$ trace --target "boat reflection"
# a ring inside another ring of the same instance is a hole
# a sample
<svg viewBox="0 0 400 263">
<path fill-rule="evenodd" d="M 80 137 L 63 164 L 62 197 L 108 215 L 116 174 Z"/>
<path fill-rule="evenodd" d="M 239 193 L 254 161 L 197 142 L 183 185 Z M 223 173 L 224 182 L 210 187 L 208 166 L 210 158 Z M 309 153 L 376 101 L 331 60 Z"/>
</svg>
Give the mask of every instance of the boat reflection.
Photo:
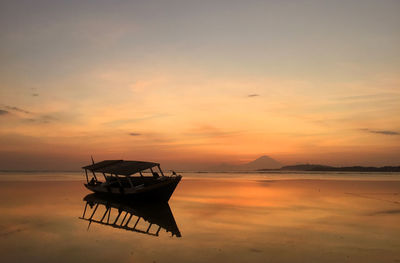
<svg viewBox="0 0 400 263">
<path fill-rule="evenodd" d="M 171 234 L 172 237 L 181 237 L 181 234 L 178 228 L 168 203 L 137 203 L 123 198 L 111 197 L 99 194 L 89 194 L 82 199 L 86 202 L 83 213 L 83 215 L 78 218 L 89 222 L 88 226 L 88 230 L 92 222 L 117 228 L 135 232 L 154 236 L 158 236 L 162 229 Z"/>
</svg>

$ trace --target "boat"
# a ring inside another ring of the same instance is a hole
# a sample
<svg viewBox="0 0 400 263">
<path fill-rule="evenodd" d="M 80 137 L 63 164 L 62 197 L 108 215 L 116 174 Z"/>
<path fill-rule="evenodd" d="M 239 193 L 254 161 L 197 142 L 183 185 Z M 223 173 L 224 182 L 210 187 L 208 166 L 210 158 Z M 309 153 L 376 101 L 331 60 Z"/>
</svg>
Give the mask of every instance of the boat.
<svg viewBox="0 0 400 263">
<path fill-rule="evenodd" d="M 81 168 L 85 170 L 86 180 L 85 187 L 93 192 L 106 195 L 118 196 L 145 201 L 161 201 L 168 202 L 178 184 L 182 177 L 174 172 L 169 176 L 165 175 L 161 168 L 159 163 L 138 161 L 112 160 L 106 160 L 95 163 L 92 158 L 92 164 Z M 104 177 L 104 180 L 99 179 Z"/>
<path fill-rule="evenodd" d="M 93 193 L 84 197 L 85 204 L 83 214 L 79 219 L 90 222 L 88 223 L 88 231 L 92 222 L 101 225 L 148 235 L 153 236 L 159 236 L 161 230 L 165 230 L 166 233 L 170 233 L 172 237 L 181 237 L 181 234 L 168 204 L 164 202 L 146 203 L 136 202 L 121 196 L 109 196 Z"/>
</svg>

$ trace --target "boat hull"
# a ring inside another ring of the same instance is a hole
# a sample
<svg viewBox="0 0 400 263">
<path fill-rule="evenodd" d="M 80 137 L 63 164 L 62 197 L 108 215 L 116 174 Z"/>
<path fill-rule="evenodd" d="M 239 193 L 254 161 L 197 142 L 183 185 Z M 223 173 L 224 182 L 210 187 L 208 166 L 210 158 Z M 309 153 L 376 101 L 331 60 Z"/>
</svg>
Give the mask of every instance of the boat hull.
<svg viewBox="0 0 400 263">
<path fill-rule="evenodd" d="M 132 187 L 124 187 L 110 186 L 104 183 L 101 183 L 93 185 L 89 184 L 85 184 L 86 188 L 96 193 L 101 194 L 113 196 L 122 196 L 127 198 L 132 199 L 143 201 L 161 201 L 168 202 L 174 191 L 181 179 L 181 176 L 177 176 L 173 177 L 162 177 L 156 180 L 156 178 L 151 184 L 145 185 L 139 185 Z"/>
</svg>

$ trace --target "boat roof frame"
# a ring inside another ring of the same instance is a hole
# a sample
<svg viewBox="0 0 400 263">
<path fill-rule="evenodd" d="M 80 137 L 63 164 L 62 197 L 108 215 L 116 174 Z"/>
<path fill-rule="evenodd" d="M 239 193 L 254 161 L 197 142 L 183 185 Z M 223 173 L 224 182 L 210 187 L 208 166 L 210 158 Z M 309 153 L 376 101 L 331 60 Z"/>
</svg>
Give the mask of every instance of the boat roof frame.
<svg viewBox="0 0 400 263">
<path fill-rule="evenodd" d="M 133 175 L 131 174 L 139 173 L 145 170 L 150 169 L 154 167 L 159 167 L 160 171 L 161 169 L 159 163 L 150 162 L 136 161 L 112 160 L 106 160 L 99 162 L 95 163 L 82 167 L 82 169 L 88 170 L 92 172 L 96 172 L 119 175 L 128 176 Z"/>
</svg>

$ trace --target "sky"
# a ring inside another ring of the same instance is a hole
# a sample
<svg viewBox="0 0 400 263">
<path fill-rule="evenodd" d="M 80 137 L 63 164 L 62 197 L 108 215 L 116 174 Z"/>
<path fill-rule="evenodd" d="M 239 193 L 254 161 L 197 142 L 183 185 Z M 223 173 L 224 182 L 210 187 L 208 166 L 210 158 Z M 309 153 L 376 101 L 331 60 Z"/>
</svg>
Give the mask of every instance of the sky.
<svg viewBox="0 0 400 263">
<path fill-rule="evenodd" d="M 317 163 L 332 165 L 400 165 L 400 6 L 400 0 L 293 1 L 152 1 L 1 1 L 0 5 L 0 169 L 76 169 L 89 162 L 92 154 L 96 160 L 117 159 L 158 161 L 174 168 L 195 169 L 223 162 L 244 163 L 266 154 L 284 164 Z"/>
</svg>

